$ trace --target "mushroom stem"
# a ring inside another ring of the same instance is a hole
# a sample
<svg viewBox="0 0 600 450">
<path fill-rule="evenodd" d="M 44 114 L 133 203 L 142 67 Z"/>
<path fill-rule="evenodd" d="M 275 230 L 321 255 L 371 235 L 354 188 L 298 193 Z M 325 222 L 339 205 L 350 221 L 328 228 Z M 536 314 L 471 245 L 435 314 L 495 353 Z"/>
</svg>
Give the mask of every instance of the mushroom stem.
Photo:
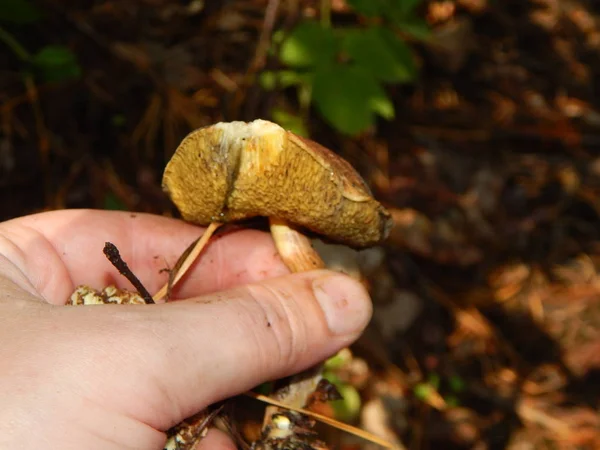
<svg viewBox="0 0 600 450">
<path fill-rule="evenodd" d="M 290 226 L 285 220 L 271 217 L 269 219 L 271 232 L 277 249 L 282 259 L 291 272 L 299 272 L 325 268 L 325 264 L 317 252 L 312 246 L 311 241 L 304 235 Z"/>
<path fill-rule="evenodd" d="M 282 219 L 269 217 L 270 230 L 278 252 L 283 261 L 292 273 L 325 268 L 324 262 L 307 237 L 295 229 Z M 303 407 L 314 390 L 322 376 L 322 365 L 319 365 L 292 378 L 289 386 L 280 393 L 275 395 L 279 401 L 297 407 Z M 280 411 L 279 406 L 267 406 L 263 421 L 263 431 L 270 429 L 273 415 Z"/>
<path fill-rule="evenodd" d="M 222 224 L 217 222 L 212 222 L 206 229 L 200 238 L 189 248 L 184 253 L 184 259 L 179 261 L 174 268 L 175 273 L 174 274 L 153 297 L 154 301 L 157 302 L 167 295 L 170 290 L 183 276 L 189 269 L 208 242 L 210 238 L 214 233 Z"/>
</svg>

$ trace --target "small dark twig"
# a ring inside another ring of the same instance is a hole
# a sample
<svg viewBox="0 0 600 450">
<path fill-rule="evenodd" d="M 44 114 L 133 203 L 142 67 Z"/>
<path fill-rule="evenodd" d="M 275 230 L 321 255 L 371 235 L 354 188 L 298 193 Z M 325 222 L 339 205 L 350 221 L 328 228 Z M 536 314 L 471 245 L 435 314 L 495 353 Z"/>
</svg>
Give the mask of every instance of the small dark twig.
<svg viewBox="0 0 600 450">
<path fill-rule="evenodd" d="M 127 264 L 122 258 L 116 246 L 110 242 L 106 242 L 103 251 L 105 255 L 114 267 L 118 270 L 120 274 L 127 278 L 137 290 L 147 304 L 153 304 L 155 303 L 151 295 L 131 270 Z"/>
</svg>

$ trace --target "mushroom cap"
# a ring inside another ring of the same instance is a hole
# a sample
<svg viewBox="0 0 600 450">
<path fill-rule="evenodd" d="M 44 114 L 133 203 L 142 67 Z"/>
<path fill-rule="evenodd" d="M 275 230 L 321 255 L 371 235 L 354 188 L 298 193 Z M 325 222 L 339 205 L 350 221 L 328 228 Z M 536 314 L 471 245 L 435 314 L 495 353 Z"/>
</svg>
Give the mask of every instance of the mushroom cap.
<svg viewBox="0 0 600 450">
<path fill-rule="evenodd" d="M 392 225 L 391 216 L 382 205 L 373 198 L 367 185 L 349 163 L 331 151 L 313 141 L 298 136 L 269 121 L 257 120 L 249 123 L 241 122 L 219 123 L 193 131 L 181 143 L 165 168 L 163 179 L 163 187 L 186 220 L 203 226 L 213 222 L 228 222 L 259 216 L 276 217 L 306 228 L 337 242 L 357 248 L 373 245 L 386 238 Z"/>
</svg>

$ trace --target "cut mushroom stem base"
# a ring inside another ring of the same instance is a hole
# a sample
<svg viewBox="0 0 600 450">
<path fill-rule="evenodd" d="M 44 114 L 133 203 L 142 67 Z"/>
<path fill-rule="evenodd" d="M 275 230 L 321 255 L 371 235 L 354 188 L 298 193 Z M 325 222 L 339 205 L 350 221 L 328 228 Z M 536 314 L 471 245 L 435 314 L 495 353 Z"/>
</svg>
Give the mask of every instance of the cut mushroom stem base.
<svg viewBox="0 0 600 450">
<path fill-rule="evenodd" d="M 293 273 L 325 268 L 325 263 L 312 245 L 311 240 L 295 229 L 282 219 L 269 217 L 270 230 L 279 254 L 285 264 Z M 306 404 L 309 397 L 322 377 L 322 364 L 293 377 L 289 386 L 275 395 L 282 403 L 297 407 L 302 407 Z M 273 428 L 272 417 L 282 410 L 275 406 L 269 406 L 265 412 L 263 423 L 263 431 Z"/>
</svg>

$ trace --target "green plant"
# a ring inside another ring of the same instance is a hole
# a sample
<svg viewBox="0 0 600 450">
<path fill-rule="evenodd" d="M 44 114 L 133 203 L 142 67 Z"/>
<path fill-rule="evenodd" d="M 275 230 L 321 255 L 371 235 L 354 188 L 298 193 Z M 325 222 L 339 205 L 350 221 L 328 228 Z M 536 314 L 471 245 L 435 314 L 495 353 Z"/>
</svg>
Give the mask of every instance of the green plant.
<svg viewBox="0 0 600 450">
<path fill-rule="evenodd" d="M 360 413 L 362 402 L 361 397 L 357 389 L 350 384 L 341 380 L 336 372 L 342 370 L 352 359 L 352 355 L 348 349 L 344 349 L 324 362 L 324 366 L 323 377 L 335 386 L 342 398 L 341 399 L 330 402 L 337 420 L 349 423 L 355 420 Z"/>
<path fill-rule="evenodd" d="M 26 49 L 12 33 L 0 26 L 0 42 L 7 46 L 24 65 L 25 76 L 30 77 L 34 75 L 44 81 L 55 82 L 78 78 L 81 73 L 81 69 L 73 52 L 66 47 L 58 45 L 46 45 L 33 54 Z M 35 23 L 42 18 L 41 12 L 31 3 L 27 0 L 1 0 L 0 5 L 0 22 L 19 26 L 23 26 Z"/>
<path fill-rule="evenodd" d="M 365 25 L 342 27 L 331 27 L 329 13 L 329 0 L 322 0 L 321 21 L 309 20 L 301 22 L 284 37 L 281 32 L 274 35 L 274 43 L 278 45 L 277 59 L 287 68 L 274 72 L 263 72 L 261 76 L 262 85 L 266 89 L 296 87 L 301 116 L 305 117 L 310 106 L 314 105 L 327 122 L 343 134 L 356 135 L 374 125 L 377 116 L 389 119 L 394 118 L 394 108 L 384 86 L 412 82 L 418 74 L 412 51 L 400 35 L 408 35 L 418 39 L 424 38 L 428 31 L 425 22 L 415 14 L 419 0 L 347 0 L 348 5 L 353 8 L 353 12 Z M 275 121 L 278 115 L 284 120 L 280 125 L 298 127 L 298 123 L 289 113 L 283 114 L 277 109 L 272 113 Z"/>
<path fill-rule="evenodd" d="M 426 380 L 415 385 L 413 391 L 415 397 L 424 402 L 433 403 L 435 397 L 443 398 L 445 404 L 450 407 L 460 406 L 460 396 L 466 389 L 465 381 L 459 375 L 453 375 L 443 381 L 438 373 L 430 373 Z"/>
</svg>

